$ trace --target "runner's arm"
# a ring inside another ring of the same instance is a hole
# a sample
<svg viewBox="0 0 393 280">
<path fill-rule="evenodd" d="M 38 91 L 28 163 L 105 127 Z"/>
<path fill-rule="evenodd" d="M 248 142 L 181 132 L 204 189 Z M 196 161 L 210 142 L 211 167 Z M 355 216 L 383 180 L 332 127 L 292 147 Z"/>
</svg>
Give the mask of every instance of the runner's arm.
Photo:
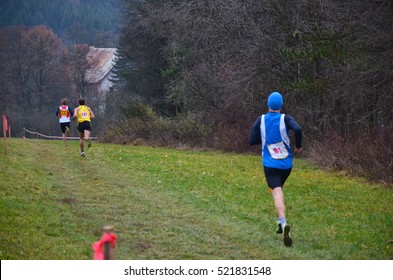
<svg viewBox="0 0 393 280">
<path fill-rule="evenodd" d="M 90 116 L 91 118 L 95 118 L 95 116 L 93 112 L 89 106 Z"/>
<path fill-rule="evenodd" d="M 256 145 L 261 144 L 261 137 L 260 130 L 261 116 L 259 116 L 255 122 L 251 130 L 249 138 L 249 144 L 252 145 Z"/>
<path fill-rule="evenodd" d="M 77 107 L 74 111 L 73 118 L 74 121 L 77 117 L 78 115 L 78 109 Z"/>
<path fill-rule="evenodd" d="M 298 123 L 294 120 L 294 118 L 288 115 L 285 115 L 285 120 L 284 118 L 285 123 L 288 128 L 293 130 L 295 135 L 295 146 L 297 149 L 301 149 L 302 147 L 302 129 Z"/>
</svg>

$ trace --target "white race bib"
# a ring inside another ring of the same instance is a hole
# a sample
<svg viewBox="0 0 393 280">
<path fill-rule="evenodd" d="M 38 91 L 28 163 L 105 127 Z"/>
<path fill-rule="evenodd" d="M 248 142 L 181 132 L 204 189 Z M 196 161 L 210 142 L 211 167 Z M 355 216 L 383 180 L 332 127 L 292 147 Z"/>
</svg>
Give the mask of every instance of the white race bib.
<svg viewBox="0 0 393 280">
<path fill-rule="evenodd" d="M 268 149 L 270 154 L 273 159 L 285 159 L 289 154 L 283 141 L 280 142 L 268 145 L 267 146 Z"/>
</svg>

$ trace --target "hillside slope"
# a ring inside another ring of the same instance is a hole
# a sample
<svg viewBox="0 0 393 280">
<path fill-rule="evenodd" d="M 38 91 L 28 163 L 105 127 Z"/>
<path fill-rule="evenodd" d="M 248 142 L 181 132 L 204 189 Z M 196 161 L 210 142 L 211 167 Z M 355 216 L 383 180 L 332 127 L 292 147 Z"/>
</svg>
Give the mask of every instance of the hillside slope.
<svg viewBox="0 0 393 280">
<path fill-rule="evenodd" d="M 0 27 L 18 25 L 22 24 L 31 27 L 39 25 L 44 25 L 51 29 L 60 37 L 65 41 L 69 40 L 73 44 L 78 43 L 94 45 L 97 47 L 115 47 L 120 25 L 119 17 L 120 11 L 120 6 L 118 0 L 71 0 L 67 1 L 61 0 L 36 0 L 32 1 L 20 0 L 2 0 L 0 4 Z M 106 39 L 100 38 L 105 35 Z"/>
</svg>

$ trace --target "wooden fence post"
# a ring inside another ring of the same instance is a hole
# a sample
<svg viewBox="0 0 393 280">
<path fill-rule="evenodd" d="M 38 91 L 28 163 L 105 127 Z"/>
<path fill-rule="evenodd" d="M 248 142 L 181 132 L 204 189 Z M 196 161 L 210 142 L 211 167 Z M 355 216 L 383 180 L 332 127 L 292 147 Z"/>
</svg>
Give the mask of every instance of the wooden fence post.
<svg viewBox="0 0 393 280">
<path fill-rule="evenodd" d="M 111 242 L 107 241 L 109 242 L 104 242 L 103 248 L 104 260 L 114 260 L 114 249 L 111 245 Z M 106 226 L 105 225 L 102 229 L 103 234 L 112 234 L 112 233 L 114 230 L 114 226 L 110 225 Z"/>
<path fill-rule="evenodd" d="M 2 119 L 3 123 L 3 127 L 4 143 L 4 154 L 7 155 L 7 146 L 6 142 L 7 134 L 7 124 L 6 117 L 4 114 Z"/>
</svg>

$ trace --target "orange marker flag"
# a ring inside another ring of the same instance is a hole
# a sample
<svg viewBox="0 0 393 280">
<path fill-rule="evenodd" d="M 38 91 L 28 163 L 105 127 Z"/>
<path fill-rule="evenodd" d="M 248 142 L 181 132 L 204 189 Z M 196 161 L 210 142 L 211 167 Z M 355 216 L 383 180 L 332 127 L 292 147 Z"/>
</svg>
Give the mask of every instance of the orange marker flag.
<svg viewBox="0 0 393 280">
<path fill-rule="evenodd" d="M 112 248 L 114 248 L 116 245 L 117 236 L 114 234 L 110 232 L 104 232 L 100 240 L 92 244 L 92 247 L 94 251 L 94 255 L 93 259 L 96 260 L 105 260 L 103 247 L 105 243 L 109 243 Z"/>
<path fill-rule="evenodd" d="M 6 115 L 3 115 L 3 120 L 4 130 L 7 131 L 8 131 L 8 122 L 6 118 Z"/>
<path fill-rule="evenodd" d="M 3 126 L 4 142 L 4 154 L 7 154 L 7 149 L 6 142 L 8 127 L 8 123 L 5 115 L 3 115 Z"/>
</svg>

